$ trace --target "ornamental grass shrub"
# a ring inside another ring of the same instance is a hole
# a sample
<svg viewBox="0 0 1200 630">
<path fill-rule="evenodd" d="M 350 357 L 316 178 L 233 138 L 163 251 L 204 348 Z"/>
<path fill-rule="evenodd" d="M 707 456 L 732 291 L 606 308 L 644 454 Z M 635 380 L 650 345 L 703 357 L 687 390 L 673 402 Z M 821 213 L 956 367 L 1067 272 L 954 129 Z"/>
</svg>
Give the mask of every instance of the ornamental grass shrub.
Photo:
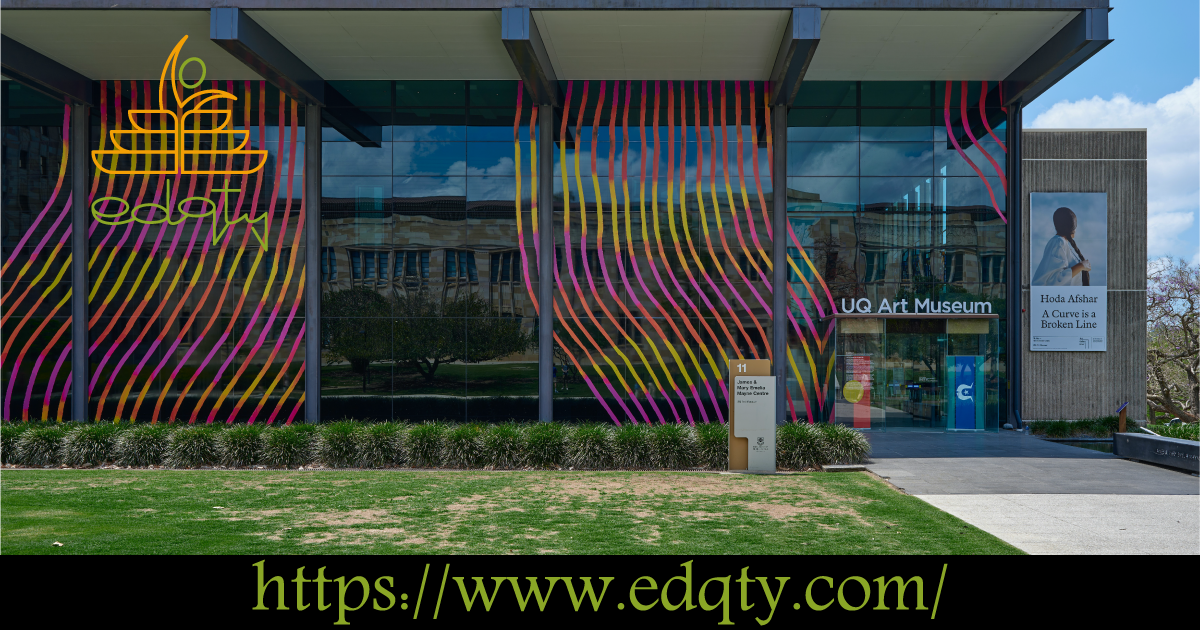
<svg viewBox="0 0 1200 630">
<path fill-rule="evenodd" d="M 443 441 L 446 431 L 445 424 L 438 422 L 426 422 L 408 429 L 406 442 L 407 458 L 409 466 L 419 468 L 431 468 L 440 466 L 442 461 Z"/>
<path fill-rule="evenodd" d="M 123 427 L 115 423 L 99 422 L 82 426 L 68 433 L 64 439 L 62 457 L 64 463 L 70 466 L 100 465 L 115 458 L 117 439 Z"/>
<path fill-rule="evenodd" d="M 510 469 L 519 468 L 524 465 L 525 453 L 525 436 L 520 426 L 512 422 L 490 425 L 482 436 L 482 466 L 493 469 Z"/>
<path fill-rule="evenodd" d="M 118 465 L 127 466 L 150 466 L 162 464 L 168 452 L 169 440 L 172 429 L 168 424 L 138 424 L 121 432 L 116 443 L 116 454 L 115 461 Z"/>
<path fill-rule="evenodd" d="M 639 469 L 651 468 L 654 464 L 652 447 L 650 441 L 650 428 L 645 425 L 637 425 L 628 424 L 619 427 L 612 431 L 613 461 L 618 468 Z"/>
<path fill-rule="evenodd" d="M 697 457 L 694 433 L 689 426 L 678 423 L 672 424 L 653 425 L 650 432 L 650 443 L 654 465 L 659 468 L 674 470 L 686 469 L 694 467 Z"/>
<path fill-rule="evenodd" d="M 862 433 L 844 425 L 834 424 L 818 424 L 817 426 L 823 440 L 822 449 L 824 455 L 820 465 L 835 464 L 857 464 L 867 461 L 870 451 L 870 444 Z"/>
<path fill-rule="evenodd" d="M 167 453 L 163 463 L 172 468 L 195 468 L 215 465 L 219 458 L 217 442 L 217 432 L 221 429 L 211 426 L 200 425 L 182 427 L 171 432 L 168 443 Z"/>
<path fill-rule="evenodd" d="M 67 434 L 67 430 L 55 423 L 42 426 L 34 426 L 22 432 L 16 442 L 16 462 L 23 465 L 36 467 L 58 465 L 62 462 L 63 441 Z"/>
<path fill-rule="evenodd" d="M 358 444 L 358 436 L 362 428 L 360 423 L 354 421 L 344 420 L 323 425 L 316 435 L 314 447 L 316 461 L 326 466 L 337 468 L 343 468 L 355 466 L 359 463 Z"/>
<path fill-rule="evenodd" d="M 359 457 L 359 465 L 368 468 L 381 468 L 402 465 L 405 459 L 404 440 L 404 425 L 391 422 L 379 422 L 365 426 L 357 435 L 357 449 Z"/>
<path fill-rule="evenodd" d="M 829 462 L 825 452 L 823 435 L 815 426 L 807 423 L 788 423 L 777 427 L 776 438 L 776 459 L 778 467 L 793 470 L 801 470 L 807 468 L 813 468 Z"/>
<path fill-rule="evenodd" d="M 313 439 L 316 432 L 313 425 L 291 425 L 265 430 L 263 434 L 262 461 L 267 465 L 286 468 L 302 466 L 311 462 L 313 457 Z"/>
<path fill-rule="evenodd" d="M 16 463 L 16 448 L 19 437 L 29 428 L 29 424 L 24 422 L 16 423 L 5 421 L 0 426 L 0 460 L 5 464 L 12 463 Z"/>
<path fill-rule="evenodd" d="M 613 431 L 607 425 L 599 424 L 584 424 L 576 427 L 569 437 L 567 442 L 568 448 L 567 465 L 577 469 L 603 469 L 612 468 L 614 461 Z"/>
<path fill-rule="evenodd" d="M 482 436 L 485 431 L 484 425 L 473 423 L 457 424 L 446 431 L 443 442 L 442 466 L 452 468 L 467 469 L 481 466 L 483 458 L 483 445 Z"/>
<path fill-rule="evenodd" d="M 257 424 L 243 424 L 231 427 L 220 432 L 217 441 L 220 464 L 230 468 L 237 468 L 248 467 L 259 463 L 262 459 L 264 426 Z"/>
<path fill-rule="evenodd" d="M 566 460 L 568 428 L 561 423 L 549 422 L 540 422 L 531 426 L 526 432 L 526 456 L 525 461 L 527 465 L 540 469 L 561 467 Z"/>
<path fill-rule="evenodd" d="M 698 465 L 715 470 L 726 470 L 728 466 L 728 425 L 719 423 L 696 424 L 696 444 Z"/>
<path fill-rule="evenodd" d="M 1147 429 L 1160 436 L 1195 441 L 1200 441 L 1200 423 L 1195 423 L 1185 424 L 1182 423 L 1178 424 L 1165 424 L 1149 425 Z"/>
</svg>

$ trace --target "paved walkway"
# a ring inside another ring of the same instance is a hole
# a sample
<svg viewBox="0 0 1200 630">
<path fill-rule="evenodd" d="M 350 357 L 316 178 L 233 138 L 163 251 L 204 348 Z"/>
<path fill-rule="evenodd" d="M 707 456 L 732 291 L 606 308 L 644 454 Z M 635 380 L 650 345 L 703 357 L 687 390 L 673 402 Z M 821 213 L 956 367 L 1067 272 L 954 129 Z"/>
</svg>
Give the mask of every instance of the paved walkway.
<svg viewBox="0 0 1200 630">
<path fill-rule="evenodd" d="M 1053 554 L 1200 553 L 1200 478 L 1191 474 L 1126 460 L 1105 453 L 1054 443 L 1012 432 L 989 434 L 912 431 L 867 432 L 873 451 L 869 469 L 904 490 L 1028 552 Z"/>
</svg>

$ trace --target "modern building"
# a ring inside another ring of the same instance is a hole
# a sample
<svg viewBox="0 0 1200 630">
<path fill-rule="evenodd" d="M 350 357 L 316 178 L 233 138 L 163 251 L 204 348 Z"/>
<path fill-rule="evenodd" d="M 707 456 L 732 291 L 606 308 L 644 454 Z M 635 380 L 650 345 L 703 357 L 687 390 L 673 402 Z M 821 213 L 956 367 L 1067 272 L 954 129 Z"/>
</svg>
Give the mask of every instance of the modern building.
<svg viewBox="0 0 1200 630">
<path fill-rule="evenodd" d="M 1109 401 L 1046 409 L 1024 401 L 1023 390 L 1046 390 L 1021 377 L 1044 353 L 1028 351 L 1028 192 L 1102 192 L 1139 186 L 1136 164 L 1124 180 L 1100 173 L 1081 185 L 1068 172 L 1029 187 L 1023 147 L 1033 142 L 1038 160 L 1120 160 L 1090 144 L 1021 130 L 1021 108 L 1108 44 L 1108 0 L 360 1 L 273 2 L 3 0 L 3 402 L 4 419 L 303 422 L 345 418 L 724 422 L 729 361 L 769 357 L 779 384 L 778 421 L 835 421 L 862 427 L 997 430 L 1024 411 L 1101 415 Z M 1112 193 L 1108 212 L 1145 250 L 1144 134 L 1141 136 L 1141 194 Z M 1136 357 L 1120 379 L 1134 378 L 1127 396 L 1120 380 L 1104 397 L 1137 396 Z M 1100 360 L 1086 354 L 1062 359 L 1085 370 Z"/>
</svg>

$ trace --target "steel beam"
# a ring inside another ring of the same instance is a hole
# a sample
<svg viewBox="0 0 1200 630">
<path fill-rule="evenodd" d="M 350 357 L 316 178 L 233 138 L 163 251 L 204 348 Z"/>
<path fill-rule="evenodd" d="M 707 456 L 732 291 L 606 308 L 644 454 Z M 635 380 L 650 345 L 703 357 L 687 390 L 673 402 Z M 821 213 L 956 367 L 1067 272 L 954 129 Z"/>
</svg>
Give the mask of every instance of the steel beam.
<svg viewBox="0 0 1200 630">
<path fill-rule="evenodd" d="M 538 186 L 538 245 L 539 249 L 537 265 L 538 270 L 539 336 L 538 391 L 538 417 L 541 422 L 553 422 L 553 405 L 554 347 L 553 329 L 554 325 L 553 306 L 554 294 L 553 273 L 555 240 L 553 230 L 554 204 L 553 141 L 555 110 L 554 105 L 543 105 L 539 107 Z"/>
<path fill-rule="evenodd" d="M 1108 9 L 1085 9 L 1032 55 L 1005 79 L 1006 106 L 1019 102 L 1027 105 L 1088 59 L 1114 40 L 1108 38 Z"/>
<path fill-rule="evenodd" d="M 771 85 L 771 106 L 789 105 L 795 96 L 810 65 L 820 39 L 821 9 L 816 7 L 793 8 L 778 51 L 770 77 Z"/>
<path fill-rule="evenodd" d="M 381 148 L 382 126 L 354 107 L 352 103 L 328 84 L 313 70 L 239 8 L 211 8 L 210 13 L 210 39 L 286 94 L 299 101 L 321 105 L 324 121 L 348 139 L 367 147 Z"/>
<path fill-rule="evenodd" d="M 501 13 L 501 38 L 523 83 L 538 105 L 558 105 L 558 88 L 556 75 L 545 47 L 529 8 L 502 8 Z"/>
<path fill-rule="evenodd" d="M 787 252 L 788 241 L 787 220 L 787 183 L 786 176 L 787 154 L 787 106 L 776 106 L 771 109 L 772 123 L 773 162 L 771 166 L 772 206 L 772 267 L 773 301 L 772 305 L 773 343 L 772 351 L 773 361 L 772 369 L 776 379 L 776 424 L 786 422 L 788 417 L 786 400 L 788 367 L 787 354 L 788 349 Z"/>
<path fill-rule="evenodd" d="M 77 422 L 89 421 L 88 402 L 89 365 L 88 354 L 89 339 L 88 328 L 88 314 L 89 276 L 87 268 L 89 246 L 87 232 L 89 220 L 88 196 L 89 172 L 91 163 L 89 138 L 90 124 L 88 106 L 83 103 L 71 103 L 69 145 L 71 165 L 72 230 L 71 241 L 72 262 L 71 267 L 72 296 L 71 303 L 71 371 L 72 379 L 70 419 Z"/>
<path fill-rule="evenodd" d="M 1006 297 L 1008 314 L 1006 324 L 1006 363 L 1005 370 L 1008 386 L 1007 398 L 1006 421 L 1018 429 L 1023 428 L 1020 413 L 1022 396 L 1021 379 L 1024 315 L 1022 311 L 1024 246 L 1022 233 L 1023 217 L 1022 169 L 1021 154 L 1022 102 L 1008 105 L 1008 119 L 1006 124 L 1007 168 L 1009 188 L 1006 195 L 1008 222 L 1007 230 L 1006 279 Z"/>
<path fill-rule="evenodd" d="M 321 215 L 321 200 L 322 144 L 319 140 L 321 136 L 322 114 L 320 105 L 308 103 L 305 110 L 305 171 L 304 192 L 305 250 L 305 341 L 305 423 L 320 423 L 321 415 L 321 331 L 320 308 L 322 291 L 320 257 L 322 242 Z"/>
<path fill-rule="evenodd" d="M 67 98 L 74 102 L 92 105 L 92 80 L 15 40 L 2 34 L 0 48 L 0 62 L 4 75 L 27 86 L 60 100 Z"/>
</svg>

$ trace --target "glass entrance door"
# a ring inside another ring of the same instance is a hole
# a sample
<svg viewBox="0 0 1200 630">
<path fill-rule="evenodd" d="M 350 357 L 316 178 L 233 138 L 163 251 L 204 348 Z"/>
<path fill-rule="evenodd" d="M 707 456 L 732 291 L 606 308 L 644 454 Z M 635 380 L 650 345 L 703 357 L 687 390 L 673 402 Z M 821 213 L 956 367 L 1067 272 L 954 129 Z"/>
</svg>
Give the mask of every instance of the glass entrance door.
<svg viewBox="0 0 1200 630">
<path fill-rule="evenodd" d="M 998 430 L 997 319 L 942 319 L 844 318 L 837 324 L 835 375 L 835 422 L 858 428 L 868 429 Z"/>
</svg>

